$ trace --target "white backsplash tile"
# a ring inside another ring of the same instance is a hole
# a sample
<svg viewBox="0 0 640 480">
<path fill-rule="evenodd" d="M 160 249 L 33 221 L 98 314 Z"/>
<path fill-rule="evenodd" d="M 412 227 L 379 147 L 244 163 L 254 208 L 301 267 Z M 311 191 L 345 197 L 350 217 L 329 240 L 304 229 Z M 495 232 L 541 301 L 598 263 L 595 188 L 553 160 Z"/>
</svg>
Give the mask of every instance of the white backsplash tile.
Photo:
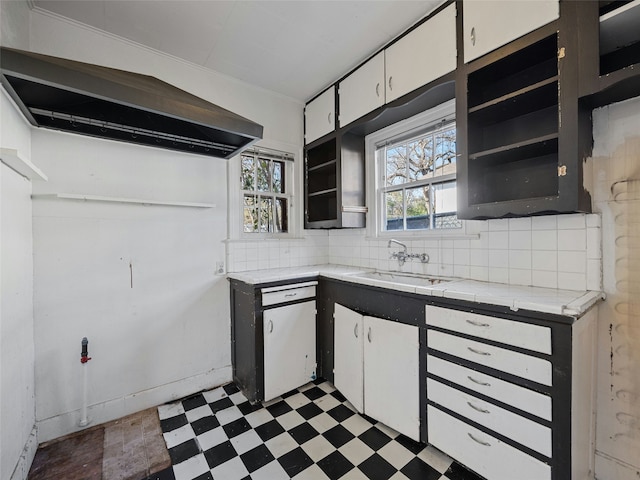
<svg viewBox="0 0 640 480">
<path fill-rule="evenodd" d="M 399 239 L 407 245 L 409 253 L 428 253 L 430 262 L 424 265 L 417 259 L 409 260 L 402 266 L 389 256 L 402 248 L 396 245 L 388 246 L 388 239 L 374 239 L 366 237 L 366 229 L 353 229 L 322 231 L 307 231 L 303 239 L 251 241 L 232 241 L 227 244 L 227 267 L 229 271 L 238 271 L 331 263 L 383 270 L 395 270 L 432 275 L 450 276 L 515 285 L 527 285 L 574 290 L 600 289 L 602 245 L 600 215 L 565 215 L 467 222 L 467 232 L 479 238 L 448 239 L 421 238 Z"/>
</svg>

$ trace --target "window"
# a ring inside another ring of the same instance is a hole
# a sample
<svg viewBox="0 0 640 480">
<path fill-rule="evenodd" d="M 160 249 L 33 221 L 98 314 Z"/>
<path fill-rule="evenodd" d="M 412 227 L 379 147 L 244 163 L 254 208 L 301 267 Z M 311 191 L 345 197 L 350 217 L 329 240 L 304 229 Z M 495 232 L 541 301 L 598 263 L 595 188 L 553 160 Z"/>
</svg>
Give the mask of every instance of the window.
<svg viewBox="0 0 640 480">
<path fill-rule="evenodd" d="M 241 155 L 241 172 L 240 179 L 241 185 L 243 221 L 242 228 L 243 233 L 288 233 L 289 204 L 291 197 L 289 175 L 293 157 L 289 154 L 261 149 L 244 151 Z"/>
<path fill-rule="evenodd" d="M 368 141 L 374 150 L 377 174 L 375 188 L 377 213 L 377 233 L 461 229 L 463 222 L 457 218 L 456 158 L 456 126 L 453 117 L 453 102 L 388 128 L 371 136 Z"/>
</svg>

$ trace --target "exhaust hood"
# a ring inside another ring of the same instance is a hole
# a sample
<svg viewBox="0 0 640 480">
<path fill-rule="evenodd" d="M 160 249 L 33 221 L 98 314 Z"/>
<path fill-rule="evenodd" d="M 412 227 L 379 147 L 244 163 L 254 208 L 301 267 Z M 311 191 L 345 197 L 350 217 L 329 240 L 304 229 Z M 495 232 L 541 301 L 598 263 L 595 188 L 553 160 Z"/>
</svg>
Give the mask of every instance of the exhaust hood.
<svg viewBox="0 0 640 480">
<path fill-rule="evenodd" d="M 229 159 L 262 137 L 264 127 L 245 118 L 150 76 L 8 48 L 0 47 L 0 81 L 32 125 L 36 126 L 132 143 Z"/>
</svg>

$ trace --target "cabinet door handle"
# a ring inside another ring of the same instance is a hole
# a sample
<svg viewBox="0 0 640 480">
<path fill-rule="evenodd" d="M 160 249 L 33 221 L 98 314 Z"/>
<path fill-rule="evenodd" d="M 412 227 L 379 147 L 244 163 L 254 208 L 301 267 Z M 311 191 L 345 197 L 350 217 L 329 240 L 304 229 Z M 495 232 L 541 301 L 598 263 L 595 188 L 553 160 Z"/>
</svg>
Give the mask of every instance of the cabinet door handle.
<svg viewBox="0 0 640 480">
<path fill-rule="evenodd" d="M 486 323 L 484 323 L 468 319 L 466 319 L 466 322 L 474 326 L 483 327 L 490 327 L 490 324 Z"/>
<path fill-rule="evenodd" d="M 355 324 L 354 327 L 354 334 L 355 338 L 358 338 L 358 324 Z"/>
<path fill-rule="evenodd" d="M 489 410 L 478 407 L 472 404 L 471 402 L 467 401 L 467 405 L 473 409 L 481 413 L 488 414 L 491 412 Z"/>
<path fill-rule="evenodd" d="M 329 125 L 330 123 L 331 125 L 331 120 L 332 114 L 333 113 L 329 112 L 327 117 Z"/>
<path fill-rule="evenodd" d="M 269 323 L 269 333 L 272 333 L 273 331 L 273 321 L 270 320 Z"/>
<path fill-rule="evenodd" d="M 474 28 L 473 26 L 470 33 L 470 37 L 472 45 L 475 46 L 476 40 L 475 26 Z"/>
<path fill-rule="evenodd" d="M 372 340 L 371 339 L 371 328 L 369 327 L 368 331 L 367 338 L 369 342 L 370 344 Z"/>
<path fill-rule="evenodd" d="M 484 352 L 480 350 L 475 349 L 471 347 L 467 347 L 467 349 L 473 353 L 480 355 L 486 356 L 490 356 L 491 354 L 492 353 L 486 352 Z"/>
<path fill-rule="evenodd" d="M 380 87 L 380 83 L 378 82 L 376 85 L 376 96 L 379 97 L 380 97 L 379 91 Z"/>
<path fill-rule="evenodd" d="M 468 376 L 467 377 L 468 379 L 474 383 L 475 383 L 482 386 L 491 386 L 491 384 L 487 382 L 483 382 L 473 378 L 474 377 Z"/>
<path fill-rule="evenodd" d="M 476 438 L 470 433 L 468 431 L 468 436 L 474 441 L 481 445 L 489 447 L 491 446 L 491 444 L 487 442 L 482 441 Z"/>
<path fill-rule="evenodd" d="M 388 80 L 388 85 L 390 90 L 392 90 L 392 76 L 390 76 Z"/>
</svg>

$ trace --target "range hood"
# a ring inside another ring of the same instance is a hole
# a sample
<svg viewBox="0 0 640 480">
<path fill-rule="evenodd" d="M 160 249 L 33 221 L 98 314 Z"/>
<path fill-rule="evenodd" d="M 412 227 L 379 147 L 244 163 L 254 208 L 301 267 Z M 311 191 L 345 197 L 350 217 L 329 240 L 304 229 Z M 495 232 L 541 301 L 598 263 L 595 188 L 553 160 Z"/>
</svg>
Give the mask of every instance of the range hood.
<svg viewBox="0 0 640 480">
<path fill-rule="evenodd" d="M 156 147 L 224 158 L 232 157 L 262 137 L 262 126 L 150 76 L 8 48 L 0 47 L 0 81 L 32 125 L 36 126 Z"/>
</svg>

